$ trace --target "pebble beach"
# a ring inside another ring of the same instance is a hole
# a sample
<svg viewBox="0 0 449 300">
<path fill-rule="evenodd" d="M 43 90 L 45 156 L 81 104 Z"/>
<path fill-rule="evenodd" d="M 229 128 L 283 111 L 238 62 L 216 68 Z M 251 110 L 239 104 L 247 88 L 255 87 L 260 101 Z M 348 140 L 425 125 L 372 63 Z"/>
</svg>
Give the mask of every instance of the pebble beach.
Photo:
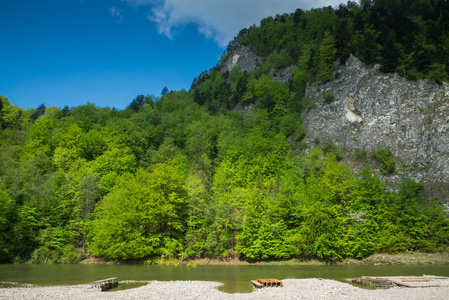
<svg viewBox="0 0 449 300">
<path fill-rule="evenodd" d="M 371 299 L 444 299 L 449 299 L 449 280 L 445 280 L 442 287 L 416 288 L 394 287 L 396 288 L 370 290 L 359 288 L 347 283 L 323 279 L 285 279 L 282 287 L 257 289 L 251 293 L 237 293 L 231 294 L 222 292 L 217 289 L 223 284 L 217 282 L 195 281 L 150 281 L 147 285 L 137 288 L 112 292 L 102 292 L 87 285 L 38 287 L 16 287 L 0 289 L 0 299 L 243 299 Z"/>
</svg>

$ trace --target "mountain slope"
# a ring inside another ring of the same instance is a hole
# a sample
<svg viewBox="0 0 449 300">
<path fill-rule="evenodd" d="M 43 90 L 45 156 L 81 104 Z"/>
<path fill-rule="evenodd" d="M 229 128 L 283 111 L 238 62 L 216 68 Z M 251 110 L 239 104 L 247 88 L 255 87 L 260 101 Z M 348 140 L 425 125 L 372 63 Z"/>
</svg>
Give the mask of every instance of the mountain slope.
<svg viewBox="0 0 449 300">
<path fill-rule="evenodd" d="M 448 1 L 364 1 L 359 5 L 351 2 L 336 9 L 324 8 L 305 12 L 298 10 L 293 14 L 264 19 L 258 27 L 254 26 L 241 32 L 229 46 L 220 66 L 222 72 L 230 72 L 237 66 L 241 71 L 259 74 L 269 74 L 271 78 L 289 86 L 290 92 L 289 111 L 297 109 L 298 116 L 302 117 L 307 136 L 304 142 L 310 147 L 325 143 L 335 145 L 344 150 L 344 160 L 360 170 L 364 164 L 377 168 L 384 180 L 398 183 L 402 177 L 407 176 L 423 184 L 423 195 L 427 198 L 435 198 L 442 202 L 449 202 L 445 191 L 449 190 L 449 142 L 447 133 L 449 98 L 447 81 L 449 28 L 445 18 L 449 15 Z M 384 162 L 376 160 L 376 153 L 383 150 L 390 159 L 390 166 L 386 167 Z"/>
<path fill-rule="evenodd" d="M 443 41 L 446 34 L 444 12 L 435 9 L 445 5 L 445 1 L 380 1 L 342 6 L 337 10 L 326 8 L 268 18 L 260 25 L 241 32 L 217 66 L 195 78 L 189 91 L 164 91 L 161 98 L 139 95 L 124 110 L 96 107 L 93 103 L 70 108 L 44 107 L 28 110 L 13 106 L 5 97 L 0 96 L 0 206 L 0 262 L 75 262 L 89 255 L 109 260 L 153 263 L 203 257 L 238 258 L 254 261 L 297 258 L 333 261 L 348 257 L 361 258 L 377 252 L 397 252 L 409 250 L 445 251 L 449 242 L 449 221 L 445 207 L 423 195 L 423 191 L 447 190 L 447 84 L 443 81 L 448 62 L 439 60 L 447 54 Z M 382 65 L 388 56 L 386 37 L 394 38 L 395 49 L 408 49 L 396 59 L 408 59 L 391 73 Z M 384 10 L 384 22 L 392 22 L 390 15 L 414 26 L 405 28 L 399 23 L 381 35 L 375 12 Z M 423 47 L 431 50 L 428 62 L 420 52 Z M 414 36 L 402 36 L 403 31 L 411 29 Z M 422 15 L 417 15 L 415 4 L 424 9 Z M 442 74 L 438 83 L 431 77 Z M 410 81 L 415 74 L 421 80 Z M 371 42 L 362 47 L 360 41 Z"/>
</svg>

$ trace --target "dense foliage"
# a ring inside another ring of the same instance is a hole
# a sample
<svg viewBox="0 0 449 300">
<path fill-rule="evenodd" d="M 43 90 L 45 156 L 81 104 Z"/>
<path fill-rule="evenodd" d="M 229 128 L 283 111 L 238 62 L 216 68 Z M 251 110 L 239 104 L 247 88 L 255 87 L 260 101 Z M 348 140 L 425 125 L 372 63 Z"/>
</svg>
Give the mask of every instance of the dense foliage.
<svg viewBox="0 0 449 300">
<path fill-rule="evenodd" d="M 333 62 L 352 52 L 370 63 L 382 63 L 385 71 L 405 72 L 405 76 L 430 77 L 436 69 L 442 72 L 437 78 L 447 79 L 448 31 L 434 28 L 446 28 L 447 1 L 365 1 L 360 5 L 349 3 L 336 9 L 327 8 L 264 19 L 261 25 L 242 32 L 236 40 L 247 44 L 265 59 L 264 65 L 252 72 L 242 72 L 237 66 L 230 72 L 221 73 L 218 67 L 195 78 L 189 91 L 170 92 L 165 87 L 161 98 L 138 95 L 124 111 L 98 107 L 92 104 L 63 109 L 41 105 L 36 109 L 25 110 L 0 97 L 0 262 L 73 262 L 90 255 L 111 260 L 152 262 L 156 259 L 181 259 L 201 257 L 238 257 L 250 260 L 301 258 L 316 258 L 329 261 L 347 257 L 360 258 L 376 252 L 393 252 L 419 249 L 431 251 L 447 249 L 449 242 L 449 221 L 443 208 L 435 203 L 423 205 L 419 184 L 405 177 L 399 187 L 381 181 L 377 173 L 367 168 L 356 174 L 344 161 L 344 153 L 329 140 L 306 146 L 300 113 L 311 105 L 303 95 L 305 84 L 311 80 L 330 80 Z M 354 153 L 358 157 L 379 169 L 385 176 L 397 172 L 394 158 L 385 147 L 371 153 Z M 279 68 L 292 64 L 296 65 L 292 82 L 284 84 L 271 80 L 272 67 Z M 421 61 L 420 47 L 436 49 L 429 63 Z M 388 57 L 396 57 L 398 64 L 384 64 Z M 391 54 L 388 42 L 400 53 Z M 402 21 L 390 23 L 395 15 Z M 389 27 L 384 35 L 382 26 Z M 401 62 L 406 57 L 413 60 Z"/>
<path fill-rule="evenodd" d="M 384 72 L 396 72 L 410 79 L 428 78 L 440 82 L 449 80 L 449 2 L 445 0 L 362 0 L 360 5 L 354 2 L 348 2 L 335 9 L 330 7 L 308 11 L 297 10 L 294 14 L 279 15 L 262 20 L 260 26 L 243 30 L 229 46 L 228 51 L 237 44 L 249 45 L 256 54 L 266 59 L 269 65 L 274 62 L 275 67 L 279 68 L 294 64 L 298 65 L 296 84 L 299 84 L 306 73 L 321 81 L 329 80 L 331 67 L 336 59 L 344 62 L 351 52 L 366 64 L 380 64 Z"/>
</svg>

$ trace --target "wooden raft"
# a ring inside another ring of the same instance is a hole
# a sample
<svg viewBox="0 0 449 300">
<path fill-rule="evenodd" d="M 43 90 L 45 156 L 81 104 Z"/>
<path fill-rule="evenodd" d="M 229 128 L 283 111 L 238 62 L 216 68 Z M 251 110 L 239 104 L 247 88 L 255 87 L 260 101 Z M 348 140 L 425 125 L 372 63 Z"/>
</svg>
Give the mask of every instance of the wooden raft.
<svg viewBox="0 0 449 300">
<path fill-rule="evenodd" d="M 103 291 L 104 291 L 117 287 L 118 285 L 117 277 L 112 277 L 114 278 L 110 278 L 102 280 L 94 281 L 93 286 L 95 288 L 100 288 L 102 292 Z"/>
<path fill-rule="evenodd" d="M 256 288 L 269 287 L 281 287 L 283 282 L 275 279 L 257 279 L 255 280 L 251 280 L 251 281 Z"/>
<path fill-rule="evenodd" d="M 412 288 L 435 287 L 445 286 L 447 283 L 443 285 L 443 279 L 446 283 L 449 278 L 448 277 L 428 275 L 421 276 L 404 276 L 382 277 L 376 277 L 362 276 L 362 279 L 366 280 L 375 284 L 378 283 L 382 283 L 392 285 L 403 286 Z"/>
</svg>

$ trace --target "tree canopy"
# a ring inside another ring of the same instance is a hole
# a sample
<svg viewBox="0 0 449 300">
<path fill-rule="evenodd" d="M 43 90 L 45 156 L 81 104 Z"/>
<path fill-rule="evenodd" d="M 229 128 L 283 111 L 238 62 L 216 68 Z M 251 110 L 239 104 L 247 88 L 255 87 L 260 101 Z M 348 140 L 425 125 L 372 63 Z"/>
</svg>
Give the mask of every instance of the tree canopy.
<svg viewBox="0 0 449 300">
<path fill-rule="evenodd" d="M 449 244 L 449 218 L 441 205 L 421 199 L 421 184 L 404 176 L 399 185 L 382 182 L 379 175 L 389 176 L 398 172 L 394 158 L 387 148 L 382 148 L 366 156 L 364 171 L 357 172 L 344 162 L 345 152 L 330 142 L 307 146 L 300 113 L 312 104 L 303 96 L 307 82 L 332 80 L 334 61 L 346 59 L 351 53 L 369 64 L 381 64 L 383 72 L 396 72 L 411 79 L 424 78 L 441 81 L 447 80 L 449 49 L 448 2 L 440 0 L 422 0 L 348 2 L 336 8 L 328 7 L 265 18 L 261 24 L 242 31 L 228 47 L 228 51 L 241 44 L 247 45 L 264 60 L 256 70 L 245 73 L 238 67 L 223 73 L 219 66 L 198 75 L 189 90 L 173 91 L 164 88 L 160 97 L 138 95 L 125 110 L 98 107 L 92 103 L 68 108 L 47 107 L 43 104 L 36 109 L 25 110 L 12 104 L 3 95 L 0 99 L 0 262 L 75 262 L 89 255 L 115 261 L 145 261 L 150 263 L 158 259 L 182 259 L 203 257 L 240 258 L 252 261 L 300 258 L 332 261 L 348 257 L 361 258 L 377 252 L 394 252 L 419 249 L 427 251 L 446 250 Z M 277 71 L 289 65 L 295 66 L 290 82 L 281 83 L 272 79 Z"/>
</svg>

